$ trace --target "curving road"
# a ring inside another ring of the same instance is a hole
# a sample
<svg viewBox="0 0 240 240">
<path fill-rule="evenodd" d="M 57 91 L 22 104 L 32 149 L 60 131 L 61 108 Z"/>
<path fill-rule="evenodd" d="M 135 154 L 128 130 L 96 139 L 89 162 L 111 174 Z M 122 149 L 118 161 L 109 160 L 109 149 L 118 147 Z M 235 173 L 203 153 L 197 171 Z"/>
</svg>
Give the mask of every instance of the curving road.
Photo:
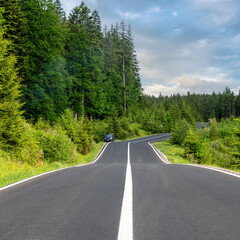
<svg viewBox="0 0 240 240">
<path fill-rule="evenodd" d="M 240 178 L 209 170 L 192 166 L 167 164 L 161 161 L 148 143 L 169 138 L 169 134 L 162 134 L 129 141 L 110 143 L 97 162 L 91 165 L 70 168 L 45 175 L 9 188 L 0 191 L 0 240 L 7 240 L 73 240 L 126 240 L 130 239 L 141 240 L 193 240 L 197 239 L 210 240 L 236 240 L 240 239 Z"/>
</svg>

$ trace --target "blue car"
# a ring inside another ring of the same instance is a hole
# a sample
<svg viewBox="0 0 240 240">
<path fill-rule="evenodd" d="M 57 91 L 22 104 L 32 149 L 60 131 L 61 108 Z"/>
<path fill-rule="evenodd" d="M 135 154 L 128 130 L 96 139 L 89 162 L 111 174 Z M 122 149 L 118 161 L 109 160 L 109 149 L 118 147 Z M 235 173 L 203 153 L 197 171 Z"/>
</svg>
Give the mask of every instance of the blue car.
<svg viewBox="0 0 240 240">
<path fill-rule="evenodd" d="M 111 142 L 112 141 L 113 143 L 114 139 L 114 135 L 112 134 L 106 134 L 105 137 L 105 142 Z"/>
</svg>

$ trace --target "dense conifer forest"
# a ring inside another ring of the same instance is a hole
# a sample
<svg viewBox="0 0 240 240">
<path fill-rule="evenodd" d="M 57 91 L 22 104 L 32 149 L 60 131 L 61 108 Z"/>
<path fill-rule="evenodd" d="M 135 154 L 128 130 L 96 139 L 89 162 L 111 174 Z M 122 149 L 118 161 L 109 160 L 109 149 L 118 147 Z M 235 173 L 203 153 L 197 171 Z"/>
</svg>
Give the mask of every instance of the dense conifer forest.
<svg viewBox="0 0 240 240">
<path fill-rule="evenodd" d="M 219 122 L 223 119 L 239 117 L 240 113 L 240 93 L 236 96 L 227 86 L 223 93 L 201 94 L 188 93 L 184 96 L 177 95 L 156 97 L 143 94 L 139 72 L 139 65 L 136 54 L 131 26 L 124 22 L 115 23 L 110 26 L 102 26 L 98 12 L 87 7 L 83 2 L 72 10 L 67 17 L 59 0 L 0 0 L 0 140 L 1 158 L 6 159 L 11 159 L 33 165 L 40 165 L 46 162 L 62 161 L 73 162 L 90 151 L 97 142 L 103 141 L 104 135 L 109 132 L 114 133 L 117 139 L 124 139 L 147 134 L 152 134 L 175 131 L 180 121 L 184 121 L 194 127 L 196 121 L 206 121 L 213 118 Z M 235 156 L 238 157 L 236 148 Z"/>
</svg>

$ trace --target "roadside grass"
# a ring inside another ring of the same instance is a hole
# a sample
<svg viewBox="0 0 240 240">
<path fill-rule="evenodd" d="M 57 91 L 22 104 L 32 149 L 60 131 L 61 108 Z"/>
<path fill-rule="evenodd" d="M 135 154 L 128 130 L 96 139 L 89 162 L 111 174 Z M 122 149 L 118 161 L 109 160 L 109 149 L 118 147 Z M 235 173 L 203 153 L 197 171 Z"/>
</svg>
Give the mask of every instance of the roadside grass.
<svg viewBox="0 0 240 240">
<path fill-rule="evenodd" d="M 83 158 L 80 162 L 80 164 L 86 164 L 91 162 L 94 161 L 97 155 L 102 147 L 104 143 L 102 142 L 98 142 L 100 143 L 95 144 L 93 148 L 87 155 L 83 156 Z"/>
<path fill-rule="evenodd" d="M 100 150 L 103 144 L 103 142 L 102 142 L 95 144 L 94 147 L 90 153 L 89 153 L 85 156 L 83 156 L 79 154 L 79 160 L 75 162 L 70 163 L 56 162 L 50 163 L 46 163 L 46 162 L 40 165 L 36 166 L 32 166 L 28 164 L 15 161 L 11 160 L 10 156 L 6 153 L 5 152 L 1 152 L 0 159 L 0 187 L 2 187 L 33 176 L 43 173 L 63 168 L 89 163 L 93 161 Z"/>
<path fill-rule="evenodd" d="M 162 152 L 168 159 L 171 163 L 176 164 L 193 164 L 191 161 L 184 157 L 184 148 L 180 146 L 176 145 L 172 145 L 169 140 L 166 141 L 163 141 L 154 143 L 154 146 Z M 228 170 L 240 173 L 240 169 L 233 168 L 229 168 Z M 205 166 L 209 166 L 214 167 L 221 168 L 221 167 L 215 164 L 207 164 L 206 162 Z"/>
<path fill-rule="evenodd" d="M 171 163 L 178 164 L 187 164 L 191 163 L 190 161 L 183 156 L 184 152 L 184 149 L 181 147 L 177 145 L 172 145 L 170 142 L 170 140 L 166 140 L 168 141 L 163 141 L 154 143 L 154 146 L 162 152 L 168 159 Z"/>
</svg>

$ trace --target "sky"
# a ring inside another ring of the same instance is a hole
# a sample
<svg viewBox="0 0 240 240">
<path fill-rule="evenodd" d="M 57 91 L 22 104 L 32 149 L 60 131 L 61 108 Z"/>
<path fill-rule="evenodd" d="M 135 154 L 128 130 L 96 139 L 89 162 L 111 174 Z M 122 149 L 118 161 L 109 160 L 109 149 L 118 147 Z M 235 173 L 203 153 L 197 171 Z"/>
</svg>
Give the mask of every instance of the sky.
<svg viewBox="0 0 240 240">
<path fill-rule="evenodd" d="M 240 4 L 239 0 L 120 0 L 85 0 L 84 3 L 92 10 L 97 10 L 101 18 L 102 24 L 108 26 L 124 20 L 126 24 L 130 23 L 132 27 L 136 52 L 139 63 L 141 80 L 144 93 L 151 95 L 159 96 L 159 94 L 166 95 L 179 94 L 184 95 L 189 91 L 192 93 L 202 93 L 223 92 L 227 85 L 237 95 L 240 89 Z M 79 0 L 61 0 L 64 9 L 68 15 L 71 10 L 82 2 Z"/>
</svg>

